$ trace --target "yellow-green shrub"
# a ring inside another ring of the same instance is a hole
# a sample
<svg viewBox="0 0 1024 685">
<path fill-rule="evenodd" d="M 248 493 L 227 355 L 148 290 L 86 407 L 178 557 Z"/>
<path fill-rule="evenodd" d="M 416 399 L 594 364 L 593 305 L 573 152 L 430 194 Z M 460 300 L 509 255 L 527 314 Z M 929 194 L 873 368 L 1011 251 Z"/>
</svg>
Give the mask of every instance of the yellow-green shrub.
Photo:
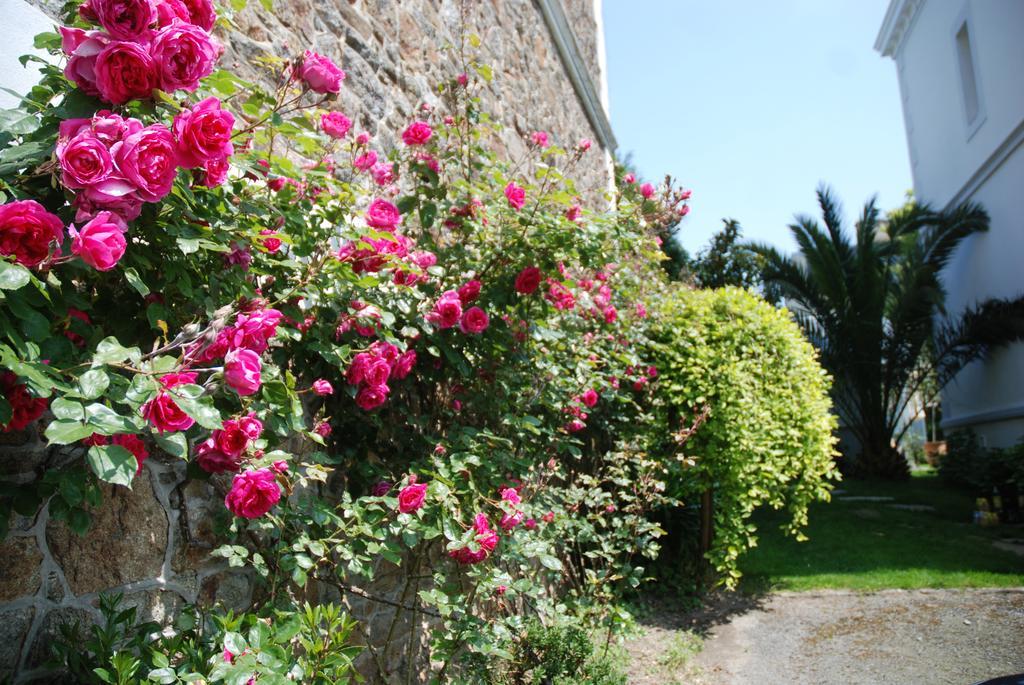
<svg viewBox="0 0 1024 685">
<path fill-rule="evenodd" d="M 728 585 L 740 578 L 736 565 L 739 554 L 756 544 L 756 530 L 749 517 L 757 507 L 787 508 L 791 515 L 786 529 L 795 536 L 806 522 L 809 503 L 828 498 L 832 479 L 837 477 L 833 456 L 835 419 L 830 411 L 829 377 L 817 362 L 816 354 L 786 310 L 774 307 L 743 289 L 693 290 L 678 288 L 661 299 L 651 332 L 660 362 L 660 390 L 668 421 L 686 421 L 706 405 L 711 411 L 707 421 L 685 447 L 694 462 L 677 461 L 670 483 L 672 494 L 692 503 L 709 487 L 714 493 L 714 539 L 708 557 Z"/>
</svg>

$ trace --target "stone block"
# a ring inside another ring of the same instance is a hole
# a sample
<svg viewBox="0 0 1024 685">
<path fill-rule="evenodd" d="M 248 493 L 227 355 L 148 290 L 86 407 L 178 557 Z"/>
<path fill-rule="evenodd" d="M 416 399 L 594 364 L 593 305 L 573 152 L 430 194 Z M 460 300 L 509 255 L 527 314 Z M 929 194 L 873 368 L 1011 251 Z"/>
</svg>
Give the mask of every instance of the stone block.
<svg viewBox="0 0 1024 685">
<path fill-rule="evenodd" d="M 0 558 L 3 570 L 0 574 L 0 602 L 8 602 L 19 597 L 36 595 L 41 583 L 40 567 L 43 557 L 34 537 L 18 537 L 10 536 L 0 544 Z"/>
<path fill-rule="evenodd" d="M 34 607 L 22 607 L 22 608 L 0 611 L 0 682 L 12 676 L 17 667 L 20 660 L 23 647 L 34 617 L 35 611 Z"/>
<path fill-rule="evenodd" d="M 134 479 L 132 489 L 107 485 L 103 486 L 103 503 L 91 513 L 94 519 L 85 535 L 79 537 L 61 521 L 50 521 L 47 527 L 47 539 L 51 554 L 62 570 L 72 593 L 78 595 L 98 592 L 133 582 L 156 577 L 160 574 L 168 541 L 168 516 L 154 494 L 148 469 Z"/>
</svg>

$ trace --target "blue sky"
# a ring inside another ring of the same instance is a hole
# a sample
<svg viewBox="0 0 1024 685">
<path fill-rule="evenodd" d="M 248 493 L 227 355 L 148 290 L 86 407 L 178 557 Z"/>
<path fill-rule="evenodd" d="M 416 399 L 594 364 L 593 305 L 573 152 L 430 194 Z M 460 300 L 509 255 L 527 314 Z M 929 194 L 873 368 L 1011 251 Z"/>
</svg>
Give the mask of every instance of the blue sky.
<svg viewBox="0 0 1024 685">
<path fill-rule="evenodd" d="M 841 199 L 850 222 L 864 202 L 877 192 L 882 209 L 898 206 L 912 185 L 894 62 L 877 54 L 872 48 L 889 0 L 603 0 L 611 115 L 620 153 L 632 152 L 634 164 L 646 179 L 658 181 L 668 172 L 694 193 L 680 239 L 689 251 L 696 252 L 721 225 L 721 217 L 740 219 L 746 238 L 771 243 L 789 252 L 796 248 L 786 227 L 796 212 L 817 214 L 814 193 L 819 181 L 828 181 Z"/>
</svg>

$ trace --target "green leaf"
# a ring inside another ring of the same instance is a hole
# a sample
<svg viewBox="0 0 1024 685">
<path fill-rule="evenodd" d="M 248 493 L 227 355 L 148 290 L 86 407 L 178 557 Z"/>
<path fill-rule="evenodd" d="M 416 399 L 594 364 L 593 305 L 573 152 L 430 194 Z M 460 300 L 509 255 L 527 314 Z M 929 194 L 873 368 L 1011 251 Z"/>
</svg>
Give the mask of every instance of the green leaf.
<svg viewBox="0 0 1024 685">
<path fill-rule="evenodd" d="M 119 414 L 111 408 L 102 404 L 94 403 L 86 406 L 87 425 L 95 427 L 95 432 L 107 435 L 126 432 L 131 433 L 135 432 L 138 428 L 132 420 Z"/>
<path fill-rule="evenodd" d="M 174 684 L 178 679 L 174 669 L 167 667 L 163 667 L 149 671 L 148 679 L 155 682 L 163 684 Z M 163 658 L 166 662 L 166 657 Z"/>
<path fill-rule="evenodd" d="M 129 283 L 141 296 L 145 297 L 150 294 L 150 290 L 146 284 L 144 283 L 134 267 L 130 267 L 125 270 L 125 276 Z"/>
<path fill-rule="evenodd" d="M 547 568 L 557 571 L 561 571 L 563 567 L 561 561 L 555 557 L 547 554 L 541 554 L 538 558 L 541 564 Z"/>
<path fill-rule="evenodd" d="M 130 487 L 138 467 L 138 462 L 133 454 L 120 445 L 97 445 L 90 448 L 87 454 L 87 461 L 92 469 L 100 479 L 113 484 Z"/>
<path fill-rule="evenodd" d="M 247 650 L 247 644 L 242 635 L 236 632 L 226 632 L 224 638 L 224 646 L 227 651 L 236 656 L 240 655 Z"/>
<path fill-rule="evenodd" d="M 22 266 L 4 261 L 0 261 L 0 290 L 16 290 L 28 284 L 31 279 L 31 274 L 29 270 Z"/>
<path fill-rule="evenodd" d="M 426 203 L 420 207 L 419 214 L 420 221 L 423 228 L 429 229 L 433 224 L 437 214 L 437 206 L 432 203 Z"/>
<path fill-rule="evenodd" d="M 78 381 L 81 392 L 85 399 L 95 399 L 99 397 L 106 391 L 110 384 L 110 379 L 107 373 L 102 369 L 92 369 L 81 376 Z"/>
<path fill-rule="evenodd" d="M 97 345 L 96 352 L 93 358 L 93 365 L 113 364 L 120 363 L 130 358 L 142 356 L 138 348 L 126 348 L 121 345 L 115 337 L 111 336 L 104 339 Z"/>
<path fill-rule="evenodd" d="M 72 421 L 80 423 L 84 422 L 86 418 L 84 407 L 81 403 L 68 400 L 64 398 L 57 398 L 50 404 L 50 409 L 56 418 L 63 421 Z"/>
<path fill-rule="evenodd" d="M 211 397 L 204 395 L 204 389 L 200 386 L 192 384 L 186 384 L 168 390 L 178 407 L 203 427 L 210 429 L 218 429 L 222 427 L 222 417 L 214 405 Z"/>
<path fill-rule="evenodd" d="M 62 445 L 71 444 L 90 436 L 95 432 L 93 428 L 82 424 L 78 422 L 57 420 L 50 423 L 47 427 L 44 434 L 49 444 L 58 445 Z"/>
<path fill-rule="evenodd" d="M 188 445 L 186 436 L 179 432 L 164 434 L 155 434 L 154 437 L 156 442 L 160 448 L 172 456 L 180 458 L 184 458 L 188 453 Z"/>
</svg>

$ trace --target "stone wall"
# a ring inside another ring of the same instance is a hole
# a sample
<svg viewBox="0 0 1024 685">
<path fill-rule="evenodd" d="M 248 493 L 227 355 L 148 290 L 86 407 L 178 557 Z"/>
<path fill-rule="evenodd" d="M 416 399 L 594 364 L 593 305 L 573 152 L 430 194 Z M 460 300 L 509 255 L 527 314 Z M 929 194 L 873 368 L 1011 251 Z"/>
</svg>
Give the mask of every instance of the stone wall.
<svg viewBox="0 0 1024 685">
<path fill-rule="evenodd" d="M 557 144 L 570 147 L 584 137 L 595 143 L 574 174 L 587 199 L 596 206 L 611 180 L 610 156 L 571 82 L 537 0 L 274 0 L 272 13 L 255 0 L 234 17 L 238 28 L 221 37 L 228 48 L 221 64 L 251 78 L 259 74 L 251 60 L 267 52 L 290 58 L 309 48 L 333 57 L 349 73 L 337 105 L 361 128 L 371 131 L 386 148 L 421 102 L 435 102 L 434 86 L 462 71 L 455 49 L 463 35 L 476 32 L 482 40 L 481 60 L 492 67 L 495 76 L 484 97 L 495 119 L 506 126 L 500 143 L 506 156 L 519 157 L 525 150 L 524 139 L 535 130 L 548 130 Z M 219 603 L 241 611 L 252 601 L 253 585 L 250 575 L 209 557 L 216 544 L 212 521 L 223 512 L 222 496 L 212 483 L 187 480 L 183 462 L 152 456 L 130 489 L 109 488 L 86 536 L 79 537 L 43 512 L 33 519 L 15 517 L 10 535 L 0 543 L 0 682 L 12 674 L 17 683 L 47 681 L 43 666 L 60 622 L 96 620 L 99 593 L 123 593 L 127 603 L 138 607 L 140 620 L 168 621 L 184 603 Z M 408 580 L 401 569 L 383 566 L 376 582 L 364 591 L 388 601 L 376 602 L 322 587 L 313 599 L 340 600 L 364 623 L 370 642 L 382 642 L 396 614 L 392 601 L 401 604 Z M 82 458 L 82 453 L 47 449 L 36 429 L 0 436 L 0 479 L 19 484 L 38 477 L 60 460 Z M 600 93 L 601 72 L 594 0 L 563 0 L 562 6 L 596 93 Z M 429 626 L 404 612 L 396 623 L 394 635 L 409 636 L 422 646 Z M 387 672 L 406 670 L 405 653 L 379 654 Z M 53 16 L 63 0 L 27 0 Z"/>
</svg>

